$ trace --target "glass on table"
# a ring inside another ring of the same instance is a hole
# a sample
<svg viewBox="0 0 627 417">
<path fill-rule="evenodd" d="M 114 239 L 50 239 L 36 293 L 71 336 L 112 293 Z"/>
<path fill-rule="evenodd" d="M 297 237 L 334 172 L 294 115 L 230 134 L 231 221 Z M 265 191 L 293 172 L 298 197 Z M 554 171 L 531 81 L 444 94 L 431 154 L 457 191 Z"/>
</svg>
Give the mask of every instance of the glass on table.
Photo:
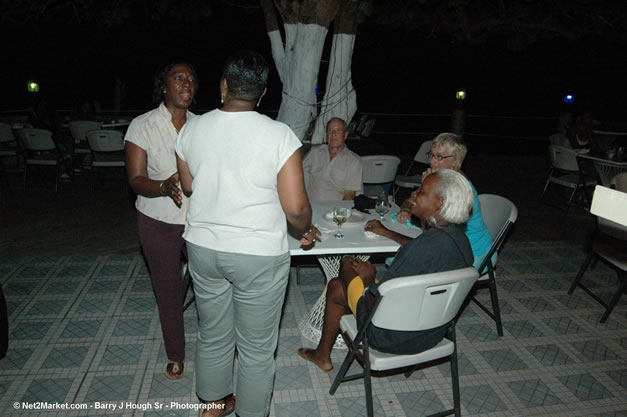
<svg viewBox="0 0 627 417">
<path fill-rule="evenodd" d="M 334 236 L 338 239 L 344 238 L 343 232 L 342 234 L 341 229 L 342 224 L 346 222 L 348 218 L 348 209 L 345 207 L 335 207 L 333 210 L 333 220 L 338 226 L 338 230 Z"/>
<path fill-rule="evenodd" d="M 391 206 L 388 200 L 388 194 L 383 189 L 378 195 L 375 207 L 375 210 L 379 216 L 379 221 L 385 221 L 384 217 L 386 213 L 390 210 Z"/>
</svg>

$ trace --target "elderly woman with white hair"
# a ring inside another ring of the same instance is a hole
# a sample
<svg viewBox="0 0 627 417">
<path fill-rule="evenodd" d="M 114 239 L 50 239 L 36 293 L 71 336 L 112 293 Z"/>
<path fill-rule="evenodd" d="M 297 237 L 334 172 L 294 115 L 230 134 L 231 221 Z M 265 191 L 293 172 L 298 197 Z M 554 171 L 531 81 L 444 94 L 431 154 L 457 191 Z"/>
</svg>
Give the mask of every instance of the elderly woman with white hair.
<svg viewBox="0 0 627 417">
<path fill-rule="evenodd" d="M 440 133 L 433 141 L 431 149 L 428 154 L 430 166 L 423 174 L 423 178 L 430 174 L 442 169 L 451 169 L 460 173 L 465 176 L 465 173 L 460 169 L 467 153 L 467 148 L 461 136 L 451 133 Z M 474 259 L 473 266 L 478 269 L 492 246 L 493 240 L 488 228 L 483 219 L 481 207 L 475 187 L 470 183 L 474 197 L 474 206 L 471 216 L 464 226 L 465 231 L 473 251 Z M 410 203 L 407 199 L 401 206 L 401 211 L 395 215 L 396 220 L 401 223 L 405 223 L 411 219 Z M 496 262 L 496 253 L 492 259 L 494 265 Z"/>
<path fill-rule="evenodd" d="M 349 256 L 342 258 L 339 277 L 330 281 L 327 290 L 325 313 L 321 339 L 316 349 L 299 348 L 298 352 L 301 357 L 316 364 L 324 373 L 333 370 L 330 354 L 339 330 L 339 322 L 342 315 L 353 312 L 360 326 L 365 321 L 374 300 L 371 292 L 364 290 L 394 278 L 460 269 L 473 265 L 473 255 L 469 242 L 461 225 L 467 221 L 472 210 L 474 199 L 471 185 L 464 176 L 452 170 L 443 169 L 425 177 L 422 186 L 413 192 L 407 203 L 410 212 L 424 221 L 426 226 L 422 234 L 413 239 L 385 228 L 377 219 L 367 223 L 366 230 L 391 239 L 399 243 L 401 247 L 389 268 L 379 280 L 376 276 L 376 269 L 369 261 L 364 262 Z M 431 348 L 441 341 L 449 324 L 432 329 L 419 331 L 392 331 L 370 326 L 368 330 L 369 345 L 381 351 L 398 354 L 416 354 Z"/>
</svg>

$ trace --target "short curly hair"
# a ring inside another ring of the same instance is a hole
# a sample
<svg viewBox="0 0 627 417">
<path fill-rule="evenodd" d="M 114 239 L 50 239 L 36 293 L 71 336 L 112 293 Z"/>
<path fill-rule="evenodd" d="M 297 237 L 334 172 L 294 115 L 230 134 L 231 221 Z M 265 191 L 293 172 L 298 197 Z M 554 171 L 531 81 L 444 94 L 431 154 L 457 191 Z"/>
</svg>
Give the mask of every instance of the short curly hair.
<svg viewBox="0 0 627 417">
<path fill-rule="evenodd" d="M 192 72 L 196 89 L 198 89 L 198 82 L 196 72 L 194 68 L 190 63 L 183 61 L 176 61 L 167 64 L 160 68 L 155 74 L 153 85 L 153 93 L 152 95 L 153 103 L 157 105 L 163 101 L 163 91 L 166 85 L 168 76 L 171 71 L 175 66 L 180 65 L 184 65 L 188 67 Z M 193 101 L 195 101 L 195 97 Z"/>
<path fill-rule="evenodd" d="M 266 88 L 269 71 L 269 66 L 265 58 L 260 54 L 254 51 L 248 50 L 242 50 L 236 52 L 227 59 L 223 68 L 222 79 L 227 79 L 229 94 L 233 97 L 241 100 L 257 102 L 262 95 L 265 88 Z"/>
</svg>

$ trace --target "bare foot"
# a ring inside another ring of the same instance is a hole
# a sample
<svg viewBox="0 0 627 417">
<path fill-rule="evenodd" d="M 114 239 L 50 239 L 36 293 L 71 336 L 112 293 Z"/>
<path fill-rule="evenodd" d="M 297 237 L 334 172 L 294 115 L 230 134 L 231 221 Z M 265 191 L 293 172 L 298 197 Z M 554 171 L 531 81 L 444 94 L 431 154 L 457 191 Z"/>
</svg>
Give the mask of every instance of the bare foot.
<svg viewBox="0 0 627 417">
<path fill-rule="evenodd" d="M 334 367 L 331 361 L 323 359 L 319 359 L 316 354 L 317 353 L 315 350 L 306 348 L 299 348 L 298 353 L 302 358 L 313 363 L 320 368 L 323 372 L 328 373 L 333 371 Z"/>
</svg>

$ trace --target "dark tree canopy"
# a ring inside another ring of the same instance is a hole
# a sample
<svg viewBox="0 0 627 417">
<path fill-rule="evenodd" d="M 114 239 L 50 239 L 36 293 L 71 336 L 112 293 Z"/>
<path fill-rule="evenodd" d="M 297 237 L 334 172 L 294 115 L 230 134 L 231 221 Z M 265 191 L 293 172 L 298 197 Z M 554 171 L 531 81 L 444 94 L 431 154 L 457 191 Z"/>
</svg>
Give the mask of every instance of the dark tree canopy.
<svg viewBox="0 0 627 417">
<path fill-rule="evenodd" d="M 489 37 L 505 37 L 510 48 L 516 50 L 523 49 L 538 41 L 559 38 L 567 40 L 575 40 L 585 38 L 607 38 L 623 43 L 627 40 L 627 34 L 621 27 L 627 15 L 627 2 L 619 0 L 449 0 L 375 0 L 375 11 L 369 20 L 369 24 L 399 28 L 407 32 L 417 32 L 428 38 L 438 39 L 447 39 L 456 44 L 481 44 L 486 42 Z"/>
</svg>

